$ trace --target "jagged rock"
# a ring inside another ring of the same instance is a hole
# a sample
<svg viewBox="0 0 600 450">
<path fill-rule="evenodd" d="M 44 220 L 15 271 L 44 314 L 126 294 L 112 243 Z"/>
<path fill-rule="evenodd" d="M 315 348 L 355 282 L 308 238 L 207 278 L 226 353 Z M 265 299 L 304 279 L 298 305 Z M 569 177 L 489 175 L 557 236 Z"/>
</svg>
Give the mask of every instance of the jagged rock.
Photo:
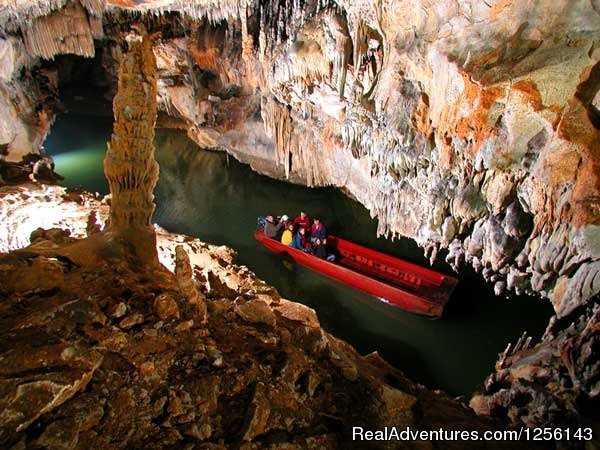
<svg viewBox="0 0 600 450">
<path fill-rule="evenodd" d="M 87 236 L 91 236 L 91 235 L 99 233 L 102 231 L 101 228 L 100 224 L 98 222 L 97 212 L 96 211 L 92 211 L 89 215 L 87 224 L 86 229 Z"/>
<path fill-rule="evenodd" d="M 58 228 L 47 229 L 38 228 L 32 232 L 30 236 L 30 242 L 33 244 L 40 241 L 50 241 L 55 244 L 62 244 L 70 242 L 73 242 L 73 240 L 70 236 L 70 231 Z"/>
<path fill-rule="evenodd" d="M 95 265 L 73 266 L 68 272 L 56 266 L 52 289 L 35 293 L 33 287 L 40 285 L 37 278 L 22 275 L 22 270 L 39 270 L 25 261 L 14 266 L 14 254 L 0 256 L 3 296 L 0 302 L 0 333 L 4 337 L 0 378 L 4 404 L 0 400 L 0 417 L 12 417 L 14 393 L 25 390 L 29 397 L 22 404 L 32 411 L 18 430 L 5 420 L 1 427 L 2 446 L 65 448 L 115 447 L 180 448 L 193 441 L 211 448 L 224 442 L 241 447 L 265 448 L 276 435 L 279 446 L 345 447 L 344 429 L 353 425 L 408 424 L 418 429 L 447 426 L 461 418 L 467 428 L 488 429 L 492 426 L 449 398 L 426 391 L 372 355 L 364 359 L 353 348 L 323 331 L 312 309 L 280 298 L 250 271 L 234 264 L 232 251 L 158 230 L 159 257 L 175 271 L 177 246 L 181 245 L 190 257 L 191 272 L 198 273 L 211 266 L 224 285 L 235 275 L 237 302 L 226 299 L 209 301 L 211 312 L 202 328 L 178 327 L 192 320 L 162 320 L 154 314 L 154 300 L 164 292 L 182 305 L 180 315 L 186 316 L 179 277 L 154 264 L 142 265 L 122 253 L 100 253 Z M 58 202 L 54 205 L 73 225 L 71 234 L 85 235 L 88 214 L 73 214 L 72 207 L 97 209 L 98 205 L 84 194 L 85 202 L 73 203 L 62 199 L 63 188 L 48 186 L 45 196 Z M 58 399 L 48 398 L 37 406 L 35 383 L 42 389 L 69 386 Z M 100 233 L 77 243 L 63 243 L 51 251 L 61 254 L 67 248 L 106 237 Z M 6 206 L 18 209 L 41 200 L 33 195 Z M 34 260 L 49 259 L 35 254 L 49 249 L 29 246 L 23 254 Z M 107 316 L 121 321 L 117 327 Z M 109 211 L 99 208 L 101 218 Z M 24 300 L 21 292 L 32 292 Z"/>
<path fill-rule="evenodd" d="M 119 322 L 119 326 L 123 329 L 129 329 L 144 322 L 145 319 L 143 314 L 137 313 L 127 316 Z"/>
<path fill-rule="evenodd" d="M 265 431 L 271 410 L 270 403 L 265 392 L 265 384 L 259 383 L 255 388 L 251 403 L 250 416 L 243 438 L 246 441 L 251 441 Z"/>
<path fill-rule="evenodd" d="M 245 302 L 237 303 L 235 307 L 235 312 L 243 319 L 252 323 L 262 323 L 272 327 L 276 325 L 276 316 L 270 307 L 262 300 L 256 299 L 252 299 Z"/>
<path fill-rule="evenodd" d="M 506 209 L 505 216 L 502 223 L 505 233 L 510 236 L 516 238 L 521 238 L 530 232 L 532 225 L 531 216 L 525 213 L 519 203 L 520 202 L 512 202 Z"/>
<path fill-rule="evenodd" d="M 109 314 L 112 318 L 117 319 L 122 317 L 126 314 L 127 310 L 127 306 L 124 302 L 120 302 L 113 306 L 109 312 Z"/>
<path fill-rule="evenodd" d="M 72 418 L 57 421 L 49 425 L 44 431 L 40 437 L 36 440 L 36 444 L 44 448 L 51 450 L 67 450 L 75 448 L 78 442 L 78 432 L 76 424 Z"/>
<path fill-rule="evenodd" d="M 154 310 L 157 316 L 163 321 L 179 319 L 180 317 L 180 312 L 177 303 L 173 297 L 167 294 L 161 294 L 156 297 L 154 304 Z"/>
<path fill-rule="evenodd" d="M 0 374 L 3 394 L 0 404 L 0 441 L 5 445 L 37 419 L 58 407 L 86 387 L 95 372 L 102 362 L 103 358 L 99 352 L 86 348 L 66 347 L 60 344 L 37 348 L 33 352 L 21 353 L 23 349 L 17 350 L 19 345 L 28 344 L 13 342 L 13 349 L 3 353 L 2 358 L 6 365 Z M 57 437 L 47 436 L 51 440 Z M 29 345 L 36 344 L 30 341 Z"/>
<path fill-rule="evenodd" d="M 598 323 L 600 308 L 597 303 L 588 306 L 581 315 L 577 314 L 558 320 L 552 320 L 546 332 L 544 340 L 535 346 L 531 346 L 531 339 L 524 334 L 514 346 L 509 345 L 496 364 L 496 371 L 488 377 L 482 390 L 472 397 L 470 405 L 479 414 L 495 416 L 506 414 L 513 423 L 534 427 L 544 423 L 567 424 L 578 420 L 576 403 L 582 401 L 596 401 L 597 390 L 594 391 L 595 381 L 600 374 L 600 366 L 590 351 L 599 340 Z"/>
</svg>

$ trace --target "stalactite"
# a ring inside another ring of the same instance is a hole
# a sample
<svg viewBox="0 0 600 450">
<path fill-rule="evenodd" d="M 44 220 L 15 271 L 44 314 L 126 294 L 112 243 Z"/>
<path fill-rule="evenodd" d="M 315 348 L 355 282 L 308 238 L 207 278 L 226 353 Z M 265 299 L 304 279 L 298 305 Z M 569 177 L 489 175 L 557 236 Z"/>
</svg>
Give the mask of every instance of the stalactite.
<svg viewBox="0 0 600 450">
<path fill-rule="evenodd" d="M 30 54 L 40 56 L 47 59 L 51 59 L 58 54 L 70 53 L 90 57 L 94 56 L 94 37 L 100 37 L 102 33 L 101 20 L 95 15 L 89 15 L 83 5 L 77 1 L 68 1 L 64 8 L 33 20 L 29 23 L 23 25 L 23 37 L 26 48 Z M 92 2 L 92 11 L 96 11 L 102 2 Z"/>
<path fill-rule="evenodd" d="M 353 59 L 354 65 L 357 69 L 362 65 L 364 58 L 368 50 L 368 28 L 366 24 L 361 20 L 356 20 L 355 25 L 354 31 L 353 52 Z"/>
<path fill-rule="evenodd" d="M 31 22 L 37 18 L 50 15 L 51 13 L 64 7 L 67 0 L 47 0 L 43 2 L 34 1 L 18 2 L 14 1 L 8 2 L 3 2 L 0 6 L 0 27 L 11 32 L 16 32 L 18 28 Z"/>
<path fill-rule="evenodd" d="M 284 167 L 286 179 L 289 179 L 290 173 L 290 154 L 294 153 L 294 145 L 292 123 L 287 107 L 278 103 L 277 101 L 271 98 L 264 98 L 261 107 L 261 114 L 267 134 L 271 136 L 275 142 L 277 161 Z"/>
<path fill-rule="evenodd" d="M 308 186 L 312 186 L 325 183 L 329 174 L 323 171 L 322 154 L 314 150 L 318 140 L 315 135 L 316 124 L 312 120 L 312 109 L 302 121 L 293 118 L 287 106 L 280 103 L 272 97 L 264 97 L 261 104 L 261 113 L 266 133 L 274 140 L 277 161 L 284 169 L 286 178 L 290 179 L 293 174 L 300 177 Z"/>
<path fill-rule="evenodd" d="M 148 227 L 154 209 L 153 192 L 158 176 L 158 165 L 154 158 L 154 128 L 156 121 L 156 63 L 152 47 L 152 39 L 148 37 L 130 36 L 128 40 L 130 48 L 123 58 L 119 72 L 118 90 L 114 100 L 113 107 L 115 118 L 114 129 L 104 162 L 104 168 L 112 196 L 108 229 L 112 231 L 122 229 L 141 228 Z"/>
</svg>

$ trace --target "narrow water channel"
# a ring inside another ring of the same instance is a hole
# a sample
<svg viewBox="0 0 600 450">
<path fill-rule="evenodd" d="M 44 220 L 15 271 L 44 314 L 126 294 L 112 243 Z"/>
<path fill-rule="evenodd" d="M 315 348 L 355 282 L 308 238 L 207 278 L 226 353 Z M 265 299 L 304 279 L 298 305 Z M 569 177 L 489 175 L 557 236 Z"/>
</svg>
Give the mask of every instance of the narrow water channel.
<svg viewBox="0 0 600 450">
<path fill-rule="evenodd" d="M 536 339 L 541 335 L 551 314 L 549 301 L 526 296 L 501 298 L 495 296 L 491 285 L 485 283 L 480 276 L 467 268 L 457 275 L 460 282 L 442 318 L 434 320 L 408 313 L 300 266 L 285 262 L 256 243 L 252 238 L 257 216 L 269 213 L 295 215 L 302 209 L 313 215 L 320 215 L 333 233 L 359 243 L 428 266 L 421 250 L 410 240 L 391 241 L 376 237 L 376 223 L 365 208 L 332 188 L 311 189 L 274 180 L 257 174 L 225 154 L 200 150 L 180 132 L 156 130 L 156 158 L 160 165 L 160 177 L 155 191 L 157 207 L 154 216 L 155 222 L 172 231 L 196 236 L 205 241 L 230 246 L 238 252 L 238 262 L 246 265 L 260 277 L 277 288 L 284 297 L 301 302 L 315 309 L 325 330 L 351 343 L 362 354 L 377 351 L 389 362 L 404 371 L 408 376 L 431 388 L 440 388 L 452 395 L 469 395 L 492 369 L 498 355 L 509 342 L 514 342 L 525 329 Z M 65 186 L 81 186 L 91 191 L 106 193 L 107 186 L 102 173 L 102 160 L 111 129 L 111 118 L 69 113 L 59 117 L 45 145 L 47 151 L 54 156 L 58 172 L 66 177 Z M 434 266 L 438 270 L 452 274 L 448 266 L 440 261 Z"/>
</svg>

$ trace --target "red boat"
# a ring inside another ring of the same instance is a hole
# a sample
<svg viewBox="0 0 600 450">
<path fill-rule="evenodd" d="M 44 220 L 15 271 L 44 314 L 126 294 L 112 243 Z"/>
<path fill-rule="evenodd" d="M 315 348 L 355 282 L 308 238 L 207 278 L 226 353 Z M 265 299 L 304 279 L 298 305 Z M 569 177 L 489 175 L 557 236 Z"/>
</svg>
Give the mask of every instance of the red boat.
<svg viewBox="0 0 600 450">
<path fill-rule="evenodd" d="M 262 230 L 257 230 L 254 235 L 255 239 L 269 250 L 279 254 L 287 254 L 296 262 L 346 284 L 359 289 L 395 306 L 420 314 L 437 317 L 441 316 L 443 309 L 458 281 L 454 278 L 400 259 L 367 248 L 332 235 L 328 235 L 328 247 L 335 249 L 339 257 L 337 261 L 333 263 L 285 245 L 278 241 L 265 236 Z"/>
</svg>

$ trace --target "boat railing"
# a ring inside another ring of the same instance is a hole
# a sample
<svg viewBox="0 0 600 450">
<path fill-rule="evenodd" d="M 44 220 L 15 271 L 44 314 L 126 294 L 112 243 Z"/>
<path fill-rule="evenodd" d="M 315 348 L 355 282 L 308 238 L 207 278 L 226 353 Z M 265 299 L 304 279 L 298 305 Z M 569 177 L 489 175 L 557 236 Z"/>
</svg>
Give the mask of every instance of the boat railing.
<svg viewBox="0 0 600 450">
<path fill-rule="evenodd" d="M 353 261 L 359 266 L 365 268 L 371 268 L 376 272 L 383 274 L 388 274 L 392 277 L 418 287 L 425 286 L 437 287 L 441 286 L 444 280 L 444 276 L 432 276 L 427 272 L 424 273 L 420 271 L 410 270 L 413 268 L 408 264 L 404 265 L 403 262 L 396 261 L 394 257 L 388 256 L 389 261 L 382 261 L 386 255 L 380 255 L 381 259 L 370 258 L 346 249 L 338 249 L 343 258 L 347 260 Z"/>
</svg>

